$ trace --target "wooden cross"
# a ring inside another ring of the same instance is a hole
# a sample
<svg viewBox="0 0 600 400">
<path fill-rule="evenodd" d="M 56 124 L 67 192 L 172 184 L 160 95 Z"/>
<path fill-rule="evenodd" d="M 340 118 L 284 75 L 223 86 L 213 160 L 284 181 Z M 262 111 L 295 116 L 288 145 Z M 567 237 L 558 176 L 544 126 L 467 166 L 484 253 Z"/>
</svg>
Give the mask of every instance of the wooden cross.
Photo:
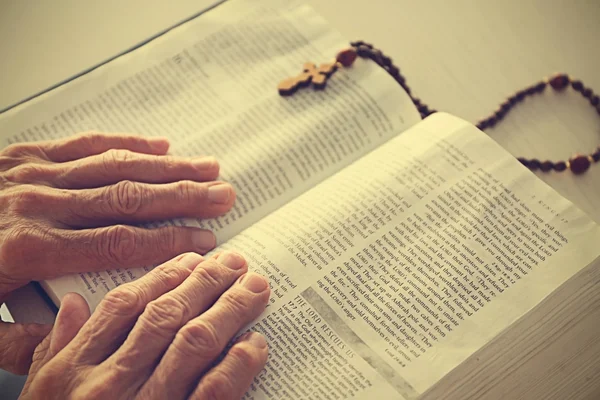
<svg viewBox="0 0 600 400">
<path fill-rule="evenodd" d="M 312 83 L 313 89 L 321 90 L 325 88 L 327 81 L 336 70 L 337 70 L 338 66 L 336 62 L 322 64 L 318 67 L 313 63 L 308 62 L 303 65 L 303 72 L 294 77 L 288 78 L 280 82 L 278 86 L 279 94 L 283 96 L 289 96 L 295 93 L 300 88 L 307 87 Z"/>
</svg>

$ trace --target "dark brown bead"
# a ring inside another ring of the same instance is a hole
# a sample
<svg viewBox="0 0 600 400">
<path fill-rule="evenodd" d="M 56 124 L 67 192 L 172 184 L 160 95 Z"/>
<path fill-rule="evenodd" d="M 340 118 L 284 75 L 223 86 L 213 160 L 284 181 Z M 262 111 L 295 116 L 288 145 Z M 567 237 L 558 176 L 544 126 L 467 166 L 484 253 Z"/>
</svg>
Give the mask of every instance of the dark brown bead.
<svg viewBox="0 0 600 400">
<path fill-rule="evenodd" d="M 535 90 L 538 94 L 539 93 L 543 92 L 546 87 L 546 82 L 542 81 L 535 85 Z"/>
<path fill-rule="evenodd" d="M 586 156 L 577 156 L 569 160 L 569 164 L 571 171 L 575 174 L 581 174 L 585 172 L 589 168 L 591 164 L 589 158 Z"/>
<path fill-rule="evenodd" d="M 578 80 L 571 82 L 572 87 L 574 90 L 579 92 L 583 90 L 584 87 L 582 82 Z"/>
<path fill-rule="evenodd" d="M 357 47 L 364 44 L 364 41 L 360 40 L 356 41 L 354 41 L 350 43 L 352 47 Z"/>
<path fill-rule="evenodd" d="M 522 101 L 525 97 L 525 92 L 523 91 L 518 91 L 515 96 L 516 101 L 518 102 Z"/>
<path fill-rule="evenodd" d="M 565 89 L 568 85 L 569 83 L 569 79 L 567 75 L 563 74 L 558 74 L 551 78 L 549 82 L 553 89 L 557 90 L 561 90 Z"/>
<path fill-rule="evenodd" d="M 532 94 L 536 93 L 535 86 L 532 86 L 525 89 L 525 93 L 527 96 L 534 95 Z"/>
<path fill-rule="evenodd" d="M 591 156 L 594 162 L 596 162 L 600 161 L 600 148 L 598 148 Z"/>
<path fill-rule="evenodd" d="M 531 159 L 533 160 L 529 160 L 528 164 L 528 168 L 535 171 L 536 170 L 539 168 L 540 168 L 540 161 L 536 159 Z"/>
<path fill-rule="evenodd" d="M 357 48 L 357 52 L 358 56 L 365 58 L 369 57 L 371 53 L 370 49 L 366 46 L 365 45 L 361 45 Z"/>
<path fill-rule="evenodd" d="M 582 91 L 582 95 L 587 98 L 589 98 L 591 97 L 593 93 L 591 89 L 587 88 L 586 88 Z"/>
<path fill-rule="evenodd" d="M 487 123 L 488 127 L 493 127 L 498 121 L 496 117 L 494 116 L 492 116 L 487 119 Z"/>
<path fill-rule="evenodd" d="M 540 170 L 544 172 L 547 172 L 553 169 L 554 165 L 553 162 L 549 161 L 545 161 L 540 164 Z"/>
<path fill-rule="evenodd" d="M 357 57 L 357 53 L 355 49 L 353 48 L 348 48 L 338 53 L 336 57 L 336 60 L 345 67 L 349 67 L 353 64 Z"/>
<path fill-rule="evenodd" d="M 527 167 L 528 167 L 529 161 L 527 159 L 523 158 L 517 158 L 518 161 L 523 165 Z"/>
<path fill-rule="evenodd" d="M 386 68 L 389 74 L 391 74 L 393 76 L 397 76 L 399 74 L 399 70 L 396 66 L 392 65 L 388 66 Z"/>
<path fill-rule="evenodd" d="M 506 113 L 507 112 L 509 111 L 512 106 L 509 102 L 505 102 L 501 104 L 501 110 Z"/>
<path fill-rule="evenodd" d="M 566 162 L 562 161 L 561 161 L 554 163 L 554 170 L 560 172 L 566 170 L 567 167 Z"/>
<path fill-rule="evenodd" d="M 596 95 L 595 95 L 590 98 L 590 102 L 593 106 L 597 106 L 600 102 L 600 97 Z"/>
</svg>

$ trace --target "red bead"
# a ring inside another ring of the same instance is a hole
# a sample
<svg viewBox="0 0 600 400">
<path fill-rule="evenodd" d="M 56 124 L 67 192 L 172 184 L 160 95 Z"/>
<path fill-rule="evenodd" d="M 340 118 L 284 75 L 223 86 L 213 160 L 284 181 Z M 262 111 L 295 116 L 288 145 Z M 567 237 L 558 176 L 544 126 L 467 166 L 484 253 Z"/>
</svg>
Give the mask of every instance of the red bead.
<svg viewBox="0 0 600 400">
<path fill-rule="evenodd" d="M 560 172 L 566 170 L 567 167 L 566 162 L 562 161 L 561 161 L 554 163 L 554 170 Z"/>
<path fill-rule="evenodd" d="M 357 53 L 355 49 L 353 48 L 349 48 L 338 53 L 335 59 L 345 67 L 349 67 L 353 64 L 357 57 Z"/>
<path fill-rule="evenodd" d="M 589 158 L 586 156 L 577 156 L 577 157 L 570 159 L 569 162 L 570 167 L 571 171 L 575 174 L 581 174 L 585 172 L 589 168 L 591 164 Z"/>
<path fill-rule="evenodd" d="M 550 161 L 545 161 L 540 164 L 540 170 L 544 172 L 547 172 L 553 169 L 554 164 Z"/>
<path fill-rule="evenodd" d="M 559 74 L 551 78 L 549 82 L 553 89 L 557 90 L 561 90 L 565 89 L 568 85 L 569 83 L 569 79 L 567 75 L 563 74 Z"/>
</svg>

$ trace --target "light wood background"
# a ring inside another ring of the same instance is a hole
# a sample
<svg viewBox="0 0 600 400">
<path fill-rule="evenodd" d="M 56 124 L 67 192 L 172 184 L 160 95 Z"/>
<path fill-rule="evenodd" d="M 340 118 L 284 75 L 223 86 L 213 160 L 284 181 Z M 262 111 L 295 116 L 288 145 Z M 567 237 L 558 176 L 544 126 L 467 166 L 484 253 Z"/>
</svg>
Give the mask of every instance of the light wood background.
<svg viewBox="0 0 600 400">
<path fill-rule="evenodd" d="M 402 0 L 306 0 L 349 40 L 364 39 L 381 48 L 397 62 L 416 95 L 437 109 L 474 121 L 493 110 L 502 99 L 514 91 L 554 72 L 568 72 L 600 93 L 600 0 L 548 1 L 435 0 L 426 2 Z M 422 398 L 429 399 L 600 399 L 600 268 L 596 263 L 571 280 L 545 302 L 442 380 Z M 0 109 L 110 57 L 202 9 L 207 1 L 193 0 L 164 1 L 158 0 L 76 0 L 32 1 L 0 0 Z M 600 143 L 600 116 L 580 97 L 571 91 L 558 95 L 548 93 L 519 107 L 489 134 L 515 155 L 556 160 L 565 159 L 578 152 L 589 153 Z M 539 174 L 541 178 L 600 222 L 600 164 L 583 176 L 577 177 L 567 172 Z M 9 305 L 14 314 L 23 319 L 51 319 L 51 314 L 34 305 L 35 295 L 27 288 Z"/>
</svg>

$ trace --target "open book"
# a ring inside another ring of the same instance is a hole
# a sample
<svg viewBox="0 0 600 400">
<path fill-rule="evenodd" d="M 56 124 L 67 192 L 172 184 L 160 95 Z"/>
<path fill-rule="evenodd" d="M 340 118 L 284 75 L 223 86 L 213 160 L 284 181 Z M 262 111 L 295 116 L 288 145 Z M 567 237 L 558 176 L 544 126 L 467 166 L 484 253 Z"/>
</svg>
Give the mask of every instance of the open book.
<svg viewBox="0 0 600 400">
<path fill-rule="evenodd" d="M 562 198 L 481 131 L 454 116 L 438 113 L 422 121 L 406 93 L 381 68 L 362 60 L 334 75 L 325 91 L 303 90 L 286 99 L 277 94 L 278 81 L 296 74 L 305 61 L 326 62 L 348 44 L 308 7 L 285 0 L 232 0 L 157 39 L 61 87 L 0 115 L 1 144 L 55 138 L 87 130 L 124 131 L 171 137 L 174 154 L 186 156 L 215 155 L 221 163 L 222 179 L 233 183 L 238 195 L 233 211 L 213 220 L 160 221 L 155 224 L 192 225 L 214 230 L 220 250 L 232 249 L 245 255 L 252 270 L 269 277 L 273 292 L 268 309 L 248 328 L 265 334 L 270 346 L 269 362 L 246 395 L 247 399 L 309 398 L 314 399 L 367 398 L 414 399 L 551 293 L 556 288 L 599 256 L 600 228 L 569 202 Z M 107 271 L 70 276 L 42 283 L 56 304 L 67 291 L 81 292 L 93 309 L 109 289 L 142 276 L 153 267 L 114 271 L 107 265 Z"/>
</svg>

